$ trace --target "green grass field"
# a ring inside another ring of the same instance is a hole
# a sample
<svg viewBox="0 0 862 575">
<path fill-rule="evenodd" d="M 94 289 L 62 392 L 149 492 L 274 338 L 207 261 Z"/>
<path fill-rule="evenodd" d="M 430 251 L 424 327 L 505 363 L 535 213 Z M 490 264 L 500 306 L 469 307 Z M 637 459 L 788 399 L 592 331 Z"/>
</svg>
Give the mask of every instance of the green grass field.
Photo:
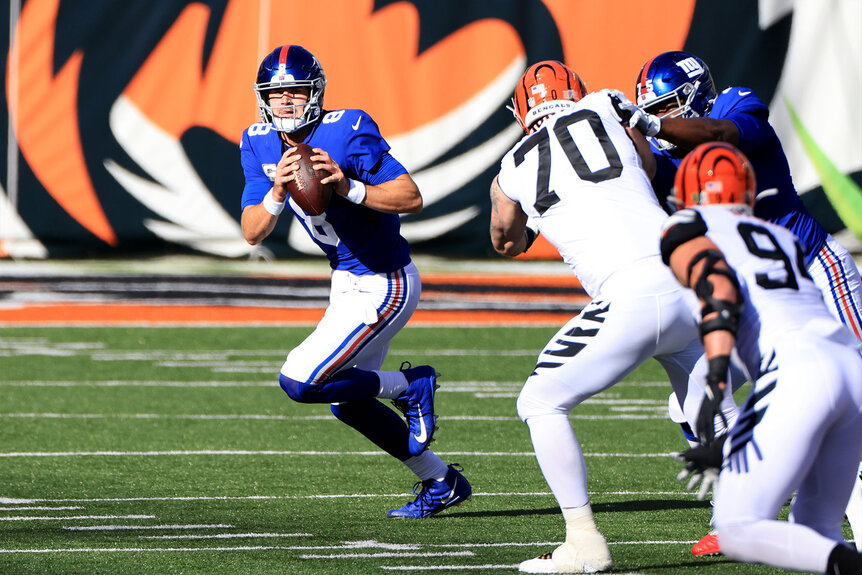
<svg viewBox="0 0 862 575">
<path fill-rule="evenodd" d="M 328 406 L 294 404 L 274 382 L 286 351 L 302 339 L 311 328 L 234 327 L 230 328 L 8 328 L 0 337 L 0 573 L 335 573 L 364 574 L 393 572 L 474 573 L 514 573 L 518 562 L 553 548 L 563 535 L 562 517 L 536 464 L 526 426 L 516 418 L 515 397 L 554 328 L 407 328 L 394 341 L 385 367 L 396 370 L 403 360 L 434 365 L 442 374 L 437 403 L 439 430 L 433 448 L 448 462 L 460 462 L 474 488 L 473 500 L 428 520 L 388 520 L 386 512 L 412 498 L 413 474 L 329 415 Z M 621 383 L 575 409 L 571 417 L 587 459 L 592 503 L 598 525 L 610 543 L 617 573 L 773 573 L 777 570 L 690 556 L 689 547 L 708 530 L 709 508 L 673 480 L 680 466 L 666 455 L 685 446 L 677 427 L 665 418 L 669 386 L 658 364 L 649 362 Z"/>
</svg>

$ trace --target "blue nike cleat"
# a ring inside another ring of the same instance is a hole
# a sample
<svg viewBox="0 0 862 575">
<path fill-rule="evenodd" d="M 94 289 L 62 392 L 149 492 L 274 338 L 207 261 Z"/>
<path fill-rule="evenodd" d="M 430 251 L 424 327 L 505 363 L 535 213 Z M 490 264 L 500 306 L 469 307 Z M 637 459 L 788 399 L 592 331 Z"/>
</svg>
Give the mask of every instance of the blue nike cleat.
<svg viewBox="0 0 862 575">
<path fill-rule="evenodd" d="M 419 366 L 414 368 L 410 367 L 401 369 L 408 381 L 408 386 L 404 394 L 392 402 L 405 416 L 409 430 L 408 448 L 411 455 L 416 456 L 421 454 L 428 446 L 432 440 L 436 427 L 436 416 L 434 410 L 435 391 L 438 386 L 436 379 L 438 375 L 435 369 L 430 366 Z"/>
<path fill-rule="evenodd" d="M 419 519 L 432 516 L 448 508 L 459 504 L 471 498 L 473 488 L 460 472 L 464 469 L 458 463 L 449 465 L 447 474 L 442 482 L 432 479 L 421 482 L 417 482 L 414 486 L 413 491 L 417 496 L 415 500 L 398 509 L 390 510 L 387 516 L 395 518 L 410 518 Z"/>
</svg>

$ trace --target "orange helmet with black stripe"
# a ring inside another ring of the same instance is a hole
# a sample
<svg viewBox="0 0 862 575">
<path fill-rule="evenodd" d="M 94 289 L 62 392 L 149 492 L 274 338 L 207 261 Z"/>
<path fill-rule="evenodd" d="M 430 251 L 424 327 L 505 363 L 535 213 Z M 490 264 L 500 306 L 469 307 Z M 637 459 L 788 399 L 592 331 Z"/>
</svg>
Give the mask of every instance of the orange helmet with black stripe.
<svg viewBox="0 0 862 575">
<path fill-rule="evenodd" d="M 670 200 L 678 208 L 690 207 L 700 205 L 725 205 L 744 208 L 749 211 L 753 209 L 756 192 L 756 184 L 754 171 L 745 155 L 734 146 L 723 142 L 708 142 L 698 146 L 683 158 L 677 170 L 675 178 L 674 193 Z"/>
<path fill-rule="evenodd" d="M 559 61 L 547 60 L 536 63 L 529 67 L 519 80 L 513 96 L 510 109 L 521 127 L 528 133 L 537 122 L 548 115 L 568 108 L 587 94 L 586 86 L 575 72 Z"/>
</svg>

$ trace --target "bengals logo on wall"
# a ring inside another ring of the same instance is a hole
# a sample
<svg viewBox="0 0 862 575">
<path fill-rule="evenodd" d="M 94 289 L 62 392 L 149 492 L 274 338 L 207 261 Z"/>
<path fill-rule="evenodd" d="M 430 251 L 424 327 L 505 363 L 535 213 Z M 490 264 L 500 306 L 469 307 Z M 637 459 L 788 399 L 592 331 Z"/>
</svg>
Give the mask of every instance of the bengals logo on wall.
<svg viewBox="0 0 862 575">
<path fill-rule="evenodd" d="M 158 250 L 190 250 L 236 258 L 253 252 L 241 236 L 239 203 L 243 182 L 237 144 L 244 128 L 259 120 L 252 86 L 261 57 L 280 44 L 302 44 L 319 58 L 327 75 L 326 108 L 357 107 L 370 111 L 397 157 L 412 172 L 426 200 L 423 214 L 403 217 L 403 234 L 420 250 L 476 255 L 489 253 L 487 189 L 503 155 L 522 134 L 505 106 L 519 77 L 530 61 L 559 58 L 577 70 L 590 89 L 614 87 L 633 95 L 635 76 L 646 59 L 662 51 L 682 48 L 690 29 L 706 8 L 690 0 L 670 0 L 657 15 L 634 1 L 629 5 L 566 0 L 452 0 L 319 0 L 315 2 L 223 0 L 161 2 L 149 5 L 98 0 L 82 4 L 52 0 L 25 0 L 16 24 L 6 62 L 6 105 L 20 152 L 7 167 L 7 188 L 0 199 L 5 255 L 29 257 Z M 299 229 L 285 218 L 267 243 L 267 249 L 286 254 L 314 250 Z M 702 55 L 709 62 L 717 47 Z"/>
</svg>

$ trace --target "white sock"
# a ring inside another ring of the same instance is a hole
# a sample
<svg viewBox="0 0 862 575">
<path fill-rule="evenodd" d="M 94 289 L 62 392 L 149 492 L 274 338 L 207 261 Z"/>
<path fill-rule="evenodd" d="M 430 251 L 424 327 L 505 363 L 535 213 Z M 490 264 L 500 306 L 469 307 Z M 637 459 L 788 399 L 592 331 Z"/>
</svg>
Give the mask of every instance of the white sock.
<svg viewBox="0 0 862 575">
<path fill-rule="evenodd" d="M 566 414 L 550 414 L 552 415 L 531 416 L 526 419 L 530 432 L 533 446 L 541 470 L 552 492 L 561 508 L 577 508 L 589 503 L 586 468 L 582 451 Z"/>
<path fill-rule="evenodd" d="M 561 508 L 566 524 L 567 539 L 570 533 L 574 531 L 584 531 L 599 532 L 594 521 L 594 517 L 589 502 L 588 504 L 578 507 L 570 508 Z"/>
<path fill-rule="evenodd" d="M 411 457 L 403 462 L 422 482 L 432 478 L 438 481 L 442 481 L 445 477 L 448 471 L 448 467 L 445 462 L 430 450 L 426 450 L 420 455 Z"/>
<path fill-rule="evenodd" d="M 402 395 L 407 390 L 408 382 L 402 371 L 375 371 L 379 378 L 380 384 L 380 391 L 376 397 L 388 399 L 395 399 Z"/>
</svg>

